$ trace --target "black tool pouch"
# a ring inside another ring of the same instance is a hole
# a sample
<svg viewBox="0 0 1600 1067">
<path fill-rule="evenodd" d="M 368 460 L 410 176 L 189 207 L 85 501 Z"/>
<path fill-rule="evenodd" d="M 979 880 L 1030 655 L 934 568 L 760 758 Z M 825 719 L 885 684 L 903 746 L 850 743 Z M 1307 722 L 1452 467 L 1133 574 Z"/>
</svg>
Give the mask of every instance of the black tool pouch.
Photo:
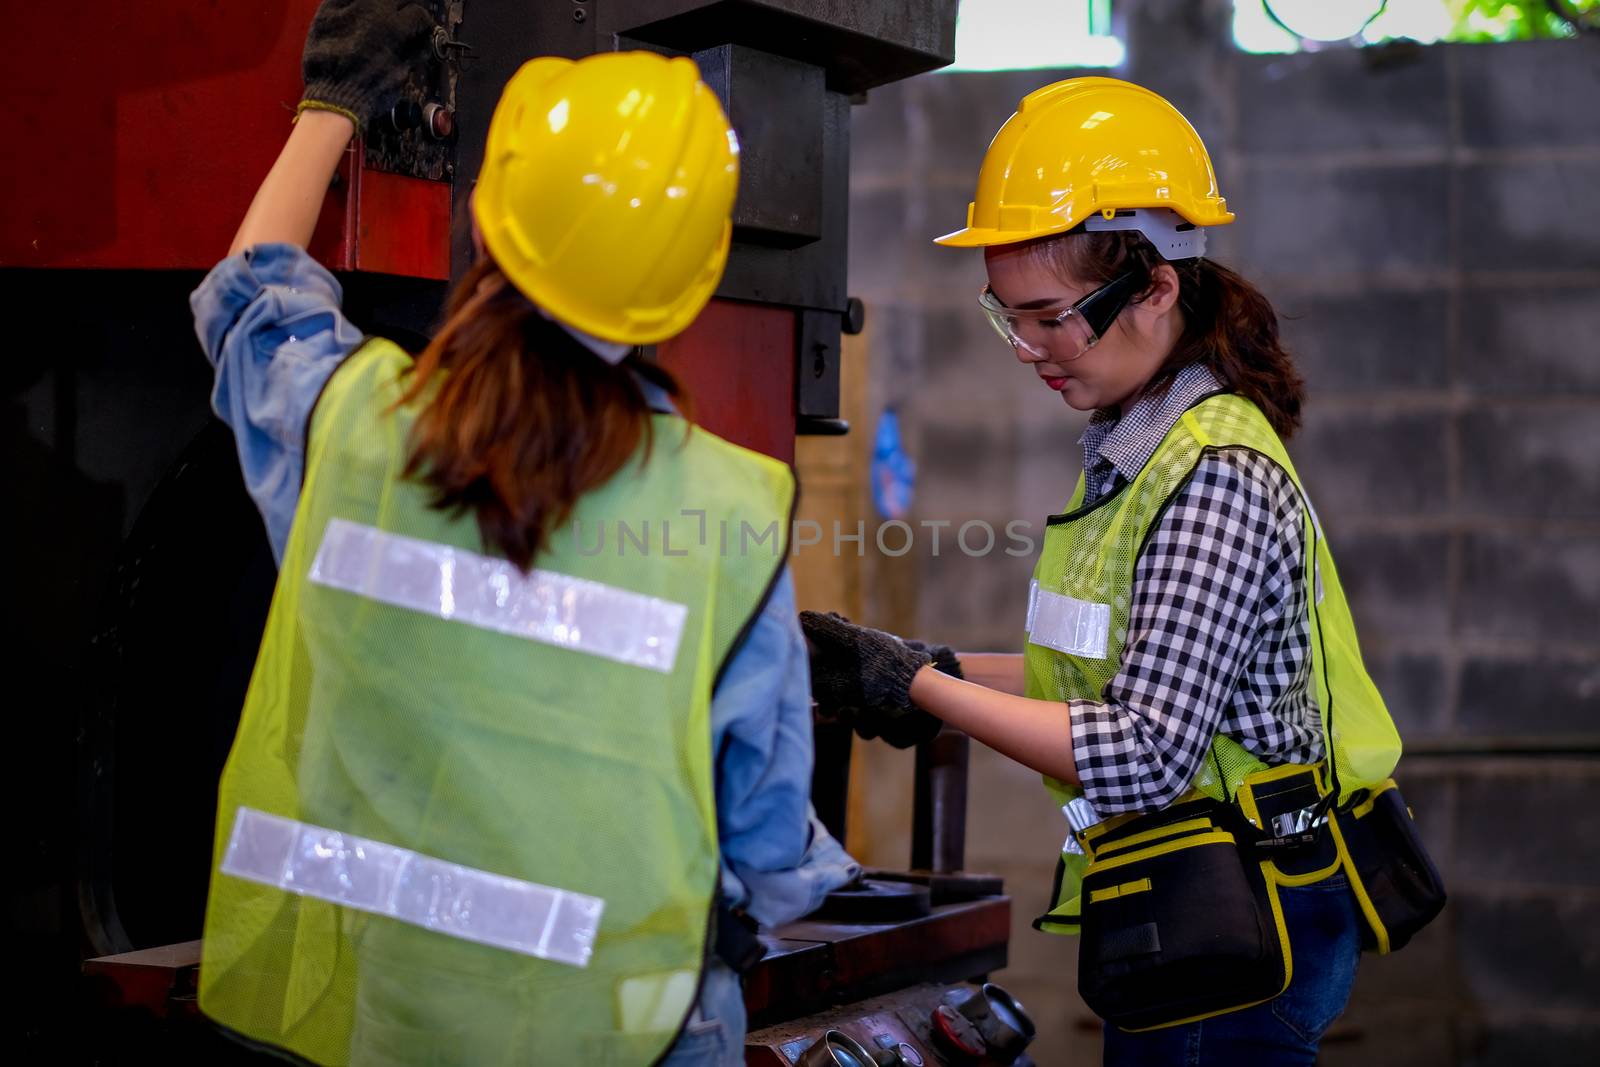
<svg viewBox="0 0 1600 1067">
<path fill-rule="evenodd" d="M 1363 948 L 1382 954 L 1398 950 L 1440 913 L 1447 899 L 1440 874 L 1422 844 L 1408 807 L 1391 777 L 1371 790 L 1365 790 L 1335 812 L 1331 825 L 1344 867 L 1364 917 Z"/>
<path fill-rule="evenodd" d="M 1277 996 L 1289 984 L 1290 960 L 1286 931 L 1276 896 L 1266 884 L 1262 865 L 1251 858 L 1252 830 L 1233 806 L 1193 795 L 1158 813 L 1114 819 L 1090 828 L 1079 837 L 1091 859 L 1083 877 L 1079 989 L 1086 1003 L 1107 1022 L 1127 1030 L 1153 1029 L 1242 1008 Z"/>
</svg>

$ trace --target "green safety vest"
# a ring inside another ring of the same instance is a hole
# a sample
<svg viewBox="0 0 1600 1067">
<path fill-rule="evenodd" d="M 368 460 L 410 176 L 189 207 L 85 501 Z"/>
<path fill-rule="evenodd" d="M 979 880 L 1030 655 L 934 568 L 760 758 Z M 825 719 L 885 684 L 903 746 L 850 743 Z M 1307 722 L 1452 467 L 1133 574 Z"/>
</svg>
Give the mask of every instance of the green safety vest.
<svg viewBox="0 0 1600 1067">
<path fill-rule="evenodd" d="M 1247 449 L 1269 458 L 1286 472 L 1306 499 L 1299 479 L 1279 437 L 1256 406 L 1238 395 L 1219 393 L 1184 412 L 1136 477 L 1118 491 L 1084 508 L 1085 481 L 1081 476 L 1065 514 L 1049 519 L 1031 589 L 1024 660 L 1027 696 L 1046 700 L 1102 699 L 1105 686 L 1119 673 L 1126 638 L 1135 564 L 1151 527 L 1208 454 Z M 1304 532 L 1307 599 L 1316 698 L 1342 798 L 1387 779 L 1400 756 L 1400 739 L 1381 697 L 1363 665 L 1355 628 L 1328 546 L 1308 501 Z M 1242 778 L 1266 765 L 1232 739 L 1218 734 L 1191 787 L 1217 800 L 1231 800 Z M 1063 850 L 1049 910 L 1034 925 L 1052 933 L 1077 933 L 1080 888 L 1086 857 Z M 1057 806 L 1070 802 L 1080 791 L 1047 776 L 1044 782 Z"/>
<path fill-rule="evenodd" d="M 719 867 L 709 703 L 718 674 L 783 567 L 794 489 L 790 469 L 664 414 L 653 416 L 654 450 L 584 497 L 528 575 L 484 549 L 474 518 L 430 508 L 428 488 L 403 477 L 416 406 L 396 408 L 411 358 L 387 341 L 369 341 L 331 377 L 310 425 L 305 483 L 235 742 L 222 776 L 200 986 L 201 1009 L 231 1030 L 322 1064 L 649 1064 L 672 1044 L 696 998 Z"/>
</svg>

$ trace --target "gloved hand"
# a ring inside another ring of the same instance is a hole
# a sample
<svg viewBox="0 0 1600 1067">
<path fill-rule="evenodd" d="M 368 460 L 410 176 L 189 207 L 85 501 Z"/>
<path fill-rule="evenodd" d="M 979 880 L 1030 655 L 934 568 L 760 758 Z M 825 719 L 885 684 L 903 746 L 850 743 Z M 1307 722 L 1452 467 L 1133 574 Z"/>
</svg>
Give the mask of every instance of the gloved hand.
<svg viewBox="0 0 1600 1067">
<path fill-rule="evenodd" d="M 964 674 L 960 666 L 959 659 L 951 647 L 947 645 L 929 644 L 913 639 L 903 639 L 906 645 L 916 651 L 926 652 L 931 655 L 933 666 L 941 672 L 964 680 Z"/>
<path fill-rule="evenodd" d="M 888 744 L 898 748 L 913 747 L 936 736 L 943 726 L 942 720 L 914 706 L 909 713 L 893 717 L 877 716 L 877 732 Z M 958 659 L 950 646 L 926 644 L 914 639 L 903 639 L 906 646 L 914 651 L 926 652 L 932 656 L 932 665 L 941 672 L 959 678 L 964 678 Z M 862 729 L 858 724 L 857 733 Z"/>
<path fill-rule="evenodd" d="M 908 690 L 916 672 L 935 659 L 932 650 L 918 642 L 907 642 L 889 633 L 856 625 L 834 613 L 801 612 L 801 624 L 810 645 L 813 696 L 823 713 L 848 724 L 865 740 L 880 736 L 894 747 L 909 747 L 936 736 L 942 724 L 937 718 L 911 704 Z M 959 677 L 959 668 L 948 648 L 935 646 L 943 651 Z"/>
<path fill-rule="evenodd" d="M 411 72 L 429 55 L 435 22 L 418 0 L 322 0 L 308 32 L 302 59 L 305 94 L 297 110 L 320 109 L 342 113 L 356 124 L 358 133 L 377 116 L 392 107 Z"/>
</svg>

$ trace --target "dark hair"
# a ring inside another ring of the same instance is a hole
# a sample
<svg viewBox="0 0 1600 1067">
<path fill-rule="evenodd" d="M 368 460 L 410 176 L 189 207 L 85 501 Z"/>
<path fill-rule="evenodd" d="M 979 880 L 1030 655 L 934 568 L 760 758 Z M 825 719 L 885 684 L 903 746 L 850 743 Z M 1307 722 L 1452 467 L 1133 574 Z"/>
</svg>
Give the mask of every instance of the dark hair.
<svg viewBox="0 0 1600 1067">
<path fill-rule="evenodd" d="M 1148 293 L 1160 265 L 1171 265 L 1179 279 L 1179 306 L 1185 322 L 1181 336 L 1147 387 L 1152 390 L 1165 389 L 1179 370 L 1197 362 L 1209 367 L 1230 390 L 1256 403 L 1280 437 L 1289 438 L 1300 424 L 1305 384 L 1279 339 L 1278 318 L 1268 299 L 1240 275 L 1211 259 L 1197 258 L 1168 263 L 1142 234 L 1134 231 L 1077 233 L 1037 240 L 1030 251 L 1058 276 L 1098 286 L 1132 271 L 1137 292 Z"/>
<path fill-rule="evenodd" d="M 653 444 L 650 409 L 635 375 L 660 387 L 684 408 L 683 392 L 669 373 L 633 352 L 620 365 L 607 364 L 546 317 L 485 257 L 469 271 L 449 296 L 444 326 L 418 359 L 400 405 L 426 397 L 412 430 L 406 474 L 433 489 L 432 506 L 456 514 L 473 511 L 484 545 L 527 571 L 546 544 L 553 530 L 566 522 L 579 498 L 610 480 L 643 446 L 645 458 Z"/>
</svg>

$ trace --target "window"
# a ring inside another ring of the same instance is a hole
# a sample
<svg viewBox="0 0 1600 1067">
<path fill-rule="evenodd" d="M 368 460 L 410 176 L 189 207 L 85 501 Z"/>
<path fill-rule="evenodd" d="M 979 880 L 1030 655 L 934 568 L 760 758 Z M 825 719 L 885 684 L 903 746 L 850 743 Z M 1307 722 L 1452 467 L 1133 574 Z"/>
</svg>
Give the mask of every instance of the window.
<svg viewBox="0 0 1600 1067">
<path fill-rule="evenodd" d="M 1402 38 L 1430 44 L 1439 41 L 1496 41 L 1570 37 L 1579 33 L 1578 24 L 1600 30 L 1600 0 L 1235 0 L 1234 38 L 1241 49 L 1252 52 L 1290 52 L 1312 49 L 1334 43 L 1375 44 Z"/>
<path fill-rule="evenodd" d="M 1110 0 L 961 0 L 958 13 L 954 63 L 945 71 L 982 71 L 1084 67 L 1114 67 L 1123 63 L 1124 44 L 1110 32 Z"/>
</svg>

